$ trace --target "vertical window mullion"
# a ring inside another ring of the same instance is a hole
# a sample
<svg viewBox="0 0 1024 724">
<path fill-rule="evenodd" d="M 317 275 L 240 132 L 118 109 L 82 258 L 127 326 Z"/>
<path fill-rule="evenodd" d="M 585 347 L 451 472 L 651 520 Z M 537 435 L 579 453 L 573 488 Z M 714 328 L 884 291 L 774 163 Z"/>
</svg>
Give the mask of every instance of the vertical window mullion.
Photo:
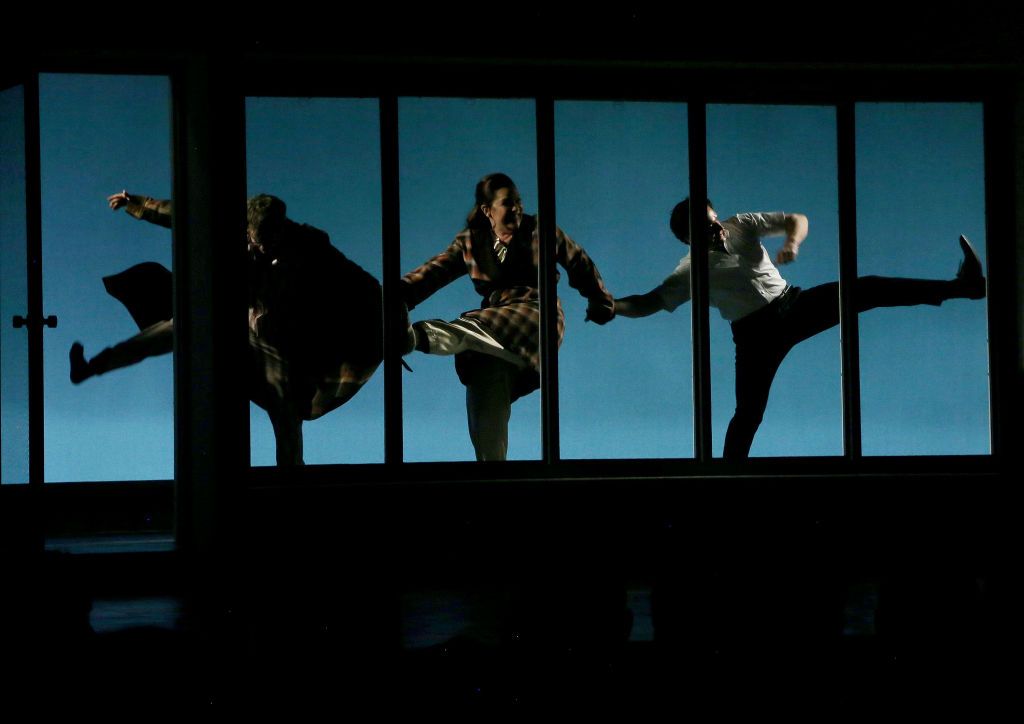
<svg viewBox="0 0 1024 724">
<path fill-rule="evenodd" d="M 554 102 L 552 97 L 538 97 L 536 101 L 538 204 L 540 243 L 540 310 L 541 314 L 540 337 L 541 381 L 542 455 L 545 464 L 560 460 L 558 404 L 558 369 L 557 292 L 555 263 L 556 253 L 554 117 Z"/>
<path fill-rule="evenodd" d="M 29 485 L 41 486 L 44 480 L 43 359 L 42 255 L 41 220 L 41 174 L 39 112 L 39 74 L 33 71 L 27 74 L 24 85 L 24 129 L 27 268 L 27 313 L 28 365 L 29 453 Z"/>
<path fill-rule="evenodd" d="M 690 188 L 691 291 L 693 352 L 694 452 L 697 462 L 706 462 L 712 458 L 711 391 L 710 368 L 710 343 L 708 265 L 708 232 L 706 202 L 708 196 L 707 181 L 707 154 L 706 103 L 701 100 L 691 100 L 688 105 L 689 184 Z"/>
<path fill-rule="evenodd" d="M 45 517 L 43 493 L 44 472 L 43 365 L 43 344 L 41 200 L 41 174 L 39 108 L 39 74 L 33 70 L 25 75 L 23 97 L 25 184 L 25 214 L 27 293 L 26 313 L 28 322 L 26 328 L 28 347 L 28 470 L 29 494 L 28 519 L 25 528 L 32 541 L 27 541 L 29 550 L 42 551 L 45 546 Z"/>
<path fill-rule="evenodd" d="M 1010 295 L 1020 275 L 1024 236 L 1018 232 L 1022 225 L 1014 214 L 1015 202 L 1014 165 L 1021 162 L 1021 150 L 1014 156 L 1005 150 L 1013 148 L 1013 110 L 1007 101 L 996 101 L 987 97 L 983 107 L 985 202 L 986 245 L 989 313 L 988 318 L 991 455 L 1000 457 L 1010 453 L 1017 443 L 1020 409 L 1012 400 L 1019 400 L 1021 391 L 1012 384 L 1024 355 L 1019 302 Z M 993 239 L 1016 239 L 1016 245 L 991 243 Z M 993 314 L 992 309 L 999 309 L 999 314 Z"/>
<path fill-rule="evenodd" d="M 173 76 L 172 91 L 175 119 L 173 253 L 174 276 L 175 476 L 176 536 L 178 547 L 195 562 L 220 563 L 238 532 L 241 492 L 248 477 L 248 393 L 245 374 L 248 352 L 245 319 L 246 298 L 245 255 L 240 240 L 244 239 L 246 198 L 245 104 L 241 88 L 230 82 L 236 71 L 229 62 L 204 55 L 189 59 Z"/>
<path fill-rule="evenodd" d="M 396 96 L 389 95 L 380 97 L 379 115 L 380 121 L 381 163 L 382 252 L 384 327 L 384 447 L 385 463 L 401 463 L 403 458 L 402 380 L 401 352 L 398 348 L 403 330 L 399 329 L 402 300 L 399 293 L 400 265 L 400 200 L 399 177 L 398 101 Z"/>
<path fill-rule="evenodd" d="M 847 100 L 837 106 L 838 191 L 839 203 L 840 303 L 844 453 L 847 460 L 859 460 L 862 455 L 860 389 L 859 333 L 856 303 L 857 257 L 856 158 L 856 145 L 855 104 Z"/>
</svg>

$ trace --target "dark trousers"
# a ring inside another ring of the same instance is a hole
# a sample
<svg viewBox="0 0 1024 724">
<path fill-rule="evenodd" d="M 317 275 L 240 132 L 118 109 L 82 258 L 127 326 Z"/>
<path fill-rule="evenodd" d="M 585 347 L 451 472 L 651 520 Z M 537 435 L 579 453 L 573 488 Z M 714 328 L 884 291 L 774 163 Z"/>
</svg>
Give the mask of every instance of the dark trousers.
<svg viewBox="0 0 1024 724">
<path fill-rule="evenodd" d="M 728 459 L 746 459 L 766 408 L 772 382 L 784 358 L 795 345 L 839 323 L 839 289 L 837 281 L 803 290 L 795 286 L 765 307 L 731 324 L 736 350 L 735 373 L 736 410 L 727 430 L 723 456 Z M 910 306 L 924 304 L 936 305 L 956 295 L 955 284 L 949 281 L 864 276 L 857 280 L 855 303 L 858 312 L 878 307 Z"/>
</svg>

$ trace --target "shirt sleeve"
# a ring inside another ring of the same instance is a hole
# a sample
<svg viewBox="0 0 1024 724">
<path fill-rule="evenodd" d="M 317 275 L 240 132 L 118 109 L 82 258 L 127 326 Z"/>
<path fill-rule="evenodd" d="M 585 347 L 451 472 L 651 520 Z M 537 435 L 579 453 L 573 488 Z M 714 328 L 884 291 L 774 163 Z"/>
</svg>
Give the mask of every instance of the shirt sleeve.
<svg viewBox="0 0 1024 724">
<path fill-rule="evenodd" d="M 403 299 L 410 310 L 440 289 L 459 277 L 467 273 L 467 268 L 464 253 L 465 247 L 461 233 L 447 249 L 406 274 L 402 278 Z"/>
<path fill-rule="evenodd" d="M 612 317 L 611 313 L 614 308 L 614 299 L 606 288 L 596 265 L 583 248 L 575 242 L 559 228 L 556 228 L 558 262 L 566 269 L 570 286 L 574 288 L 593 305 L 603 308 L 608 312 L 608 318 Z"/>
<path fill-rule="evenodd" d="M 690 274 L 691 261 L 689 253 L 679 263 L 675 270 L 654 290 L 660 297 L 666 310 L 671 312 L 681 305 L 691 299 Z"/>
<path fill-rule="evenodd" d="M 723 222 L 723 226 L 730 230 L 730 236 L 726 243 L 727 248 L 734 253 L 739 253 L 746 256 L 755 255 L 760 255 L 760 238 L 781 235 L 786 233 L 786 214 L 782 212 L 745 212 L 732 217 Z"/>
<path fill-rule="evenodd" d="M 131 194 L 129 203 L 125 205 L 125 211 L 133 217 L 168 228 L 172 227 L 172 202 L 168 200 L 159 200 L 146 196 Z"/>
</svg>

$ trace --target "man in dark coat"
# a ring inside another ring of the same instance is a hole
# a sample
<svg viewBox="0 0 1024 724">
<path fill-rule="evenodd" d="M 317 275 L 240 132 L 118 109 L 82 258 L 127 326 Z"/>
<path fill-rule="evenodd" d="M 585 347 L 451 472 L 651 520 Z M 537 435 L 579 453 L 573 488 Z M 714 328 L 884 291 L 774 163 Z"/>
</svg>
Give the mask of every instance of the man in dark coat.
<svg viewBox="0 0 1024 724">
<path fill-rule="evenodd" d="M 376 279 L 332 246 L 325 231 L 287 219 L 285 202 L 264 193 L 249 200 L 247 207 L 249 259 L 249 365 L 247 373 L 250 398 L 267 411 L 275 432 L 278 465 L 302 465 L 302 420 L 313 420 L 344 404 L 368 381 L 382 360 L 382 319 L 380 286 Z M 76 342 L 71 349 L 71 379 L 76 385 L 89 377 L 138 362 L 147 357 L 168 353 L 172 350 L 173 322 L 170 316 L 170 271 L 148 262 L 103 280 L 109 292 L 125 304 L 140 328 L 140 333 L 86 360 L 82 346 Z M 112 209 L 124 208 L 132 216 L 170 228 L 172 203 L 121 191 L 107 199 Z"/>
</svg>

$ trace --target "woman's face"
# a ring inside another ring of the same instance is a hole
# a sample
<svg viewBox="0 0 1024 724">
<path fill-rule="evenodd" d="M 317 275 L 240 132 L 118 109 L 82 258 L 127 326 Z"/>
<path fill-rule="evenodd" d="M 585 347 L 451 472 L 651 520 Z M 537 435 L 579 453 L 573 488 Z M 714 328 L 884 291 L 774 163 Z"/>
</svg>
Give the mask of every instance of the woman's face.
<svg viewBox="0 0 1024 724">
<path fill-rule="evenodd" d="M 515 189 L 503 188 L 497 190 L 491 203 L 481 208 L 490 221 L 493 228 L 498 235 L 506 235 L 514 233 L 521 223 L 523 211 L 519 194 Z"/>
</svg>

